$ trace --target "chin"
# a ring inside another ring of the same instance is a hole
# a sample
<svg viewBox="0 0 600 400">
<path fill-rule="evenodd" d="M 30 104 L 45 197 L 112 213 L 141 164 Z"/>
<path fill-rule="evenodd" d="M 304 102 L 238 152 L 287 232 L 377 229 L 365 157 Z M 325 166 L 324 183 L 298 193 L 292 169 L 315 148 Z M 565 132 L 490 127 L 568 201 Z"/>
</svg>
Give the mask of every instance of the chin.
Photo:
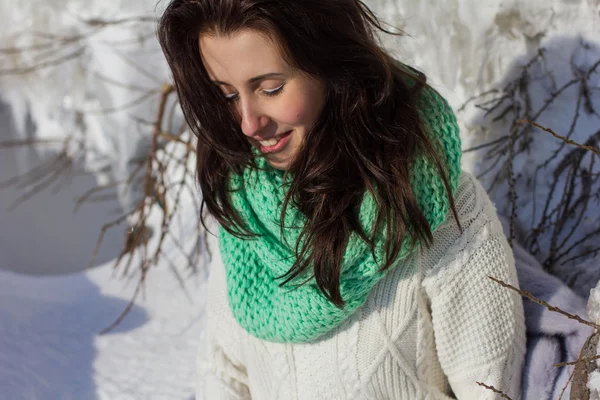
<svg viewBox="0 0 600 400">
<path fill-rule="evenodd" d="M 293 156 L 284 151 L 282 154 L 274 154 L 266 156 L 266 160 L 273 168 L 284 171 L 288 170 L 293 160 Z"/>
<path fill-rule="evenodd" d="M 267 161 L 273 168 L 284 171 L 288 169 L 289 167 L 289 163 L 287 162 L 279 162 L 272 160 L 267 159 Z"/>
</svg>

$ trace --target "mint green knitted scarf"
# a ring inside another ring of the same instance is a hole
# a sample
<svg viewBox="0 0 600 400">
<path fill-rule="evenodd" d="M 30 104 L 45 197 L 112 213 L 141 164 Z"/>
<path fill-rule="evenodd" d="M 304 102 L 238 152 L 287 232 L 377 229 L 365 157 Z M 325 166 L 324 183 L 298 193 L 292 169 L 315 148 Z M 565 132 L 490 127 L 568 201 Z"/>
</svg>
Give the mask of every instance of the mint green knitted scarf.
<svg viewBox="0 0 600 400">
<path fill-rule="evenodd" d="M 280 236 L 280 217 L 287 183 L 283 183 L 283 173 L 269 166 L 262 157 L 257 160 L 259 170 L 248 168 L 241 174 L 231 177 L 230 187 L 238 190 L 231 193 L 232 205 L 242 216 L 250 230 L 262 235 L 254 239 L 239 239 L 220 228 L 220 250 L 225 267 L 229 301 L 233 314 L 242 327 L 253 336 L 272 342 L 295 343 L 307 342 L 317 338 L 339 325 L 364 303 L 374 285 L 389 271 L 408 255 L 409 245 L 407 237 L 395 265 L 383 272 L 377 272 L 384 259 L 384 237 L 378 237 L 374 259 L 367 245 L 355 233 L 351 236 L 343 258 L 340 288 L 342 299 L 347 303 L 343 309 L 339 309 L 325 298 L 318 288 L 314 279 L 302 286 L 279 286 L 280 280 L 274 279 L 290 270 L 294 262 L 294 248 L 301 229 L 286 229 L 285 240 Z M 457 189 L 460 172 L 461 144 L 456 119 L 449 105 L 439 94 L 428 88 L 422 91 L 419 106 L 427 131 L 443 151 L 453 192 Z M 415 161 L 411 185 L 420 207 L 429 222 L 432 231 L 438 228 L 446 218 L 449 210 L 449 203 L 443 182 L 430 162 L 423 157 Z M 359 219 L 364 230 L 369 233 L 376 210 L 372 196 L 367 191 L 361 205 Z M 286 210 L 285 227 L 303 226 L 304 217 L 290 204 Z"/>
</svg>

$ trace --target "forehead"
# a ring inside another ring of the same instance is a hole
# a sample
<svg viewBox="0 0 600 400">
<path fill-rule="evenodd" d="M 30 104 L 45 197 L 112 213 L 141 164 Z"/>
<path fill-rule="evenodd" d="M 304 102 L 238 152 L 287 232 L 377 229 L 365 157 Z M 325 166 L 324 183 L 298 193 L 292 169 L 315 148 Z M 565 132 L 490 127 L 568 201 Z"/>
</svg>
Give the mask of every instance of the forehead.
<svg viewBox="0 0 600 400">
<path fill-rule="evenodd" d="M 258 32 L 250 30 L 243 30 L 227 36 L 203 35 L 199 37 L 199 44 L 201 56 L 206 69 L 211 79 L 225 81 L 232 84 L 236 83 L 240 84 L 255 76 L 269 72 L 283 72 L 288 67 L 280 54 L 278 46 L 274 42 Z"/>
</svg>

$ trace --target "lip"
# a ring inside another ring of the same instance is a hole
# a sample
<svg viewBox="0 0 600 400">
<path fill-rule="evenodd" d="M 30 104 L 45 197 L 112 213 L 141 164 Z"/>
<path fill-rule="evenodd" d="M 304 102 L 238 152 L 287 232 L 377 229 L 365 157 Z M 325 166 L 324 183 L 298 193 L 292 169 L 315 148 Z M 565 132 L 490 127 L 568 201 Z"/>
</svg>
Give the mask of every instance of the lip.
<svg viewBox="0 0 600 400">
<path fill-rule="evenodd" d="M 271 146 L 262 146 L 259 142 L 260 150 L 261 152 L 266 154 L 267 153 L 272 153 L 277 152 L 283 149 L 289 141 L 292 135 L 293 131 L 294 130 L 291 130 L 286 132 L 278 136 L 282 136 L 282 137 L 275 145 Z"/>
</svg>

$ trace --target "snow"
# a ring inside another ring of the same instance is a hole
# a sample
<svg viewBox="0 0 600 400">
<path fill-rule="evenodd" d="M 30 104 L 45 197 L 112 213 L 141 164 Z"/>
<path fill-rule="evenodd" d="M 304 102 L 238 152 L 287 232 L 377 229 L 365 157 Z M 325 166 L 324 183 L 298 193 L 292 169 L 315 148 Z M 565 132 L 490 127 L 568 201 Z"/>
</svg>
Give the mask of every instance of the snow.
<svg viewBox="0 0 600 400">
<path fill-rule="evenodd" d="M 54 194 L 50 187 L 13 211 L 6 210 L 23 192 L 0 189 L 0 386 L 4 397 L 12 399 L 193 399 L 195 353 L 202 328 L 207 259 L 199 260 L 197 274 L 190 274 L 172 242 L 166 245 L 168 256 L 149 271 L 144 292 L 123 322 L 112 333 L 98 335 L 125 309 L 134 292 L 139 275 L 133 272 L 123 279 L 111 268 L 122 247 L 125 224 L 114 228 L 106 237 L 93 269 L 86 269 L 102 225 L 140 200 L 138 191 L 118 190 L 115 200 L 85 206 L 73 214 L 74 199 L 93 186 L 127 176 L 132 167 L 127 161 L 147 151 L 149 131 L 143 121 L 153 120 L 161 84 L 169 80 L 169 73 L 154 37 L 152 21 L 132 21 L 101 26 L 84 22 L 98 20 L 110 21 L 159 15 L 167 1 L 134 0 L 105 2 L 97 0 L 30 0 L 18 3 L 0 2 L 2 49 L 49 44 L 50 52 L 0 53 L 0 141 L 74 136 L 74 144 L 68 150 L 77 165 L 92 173 L 65 181 Z M 541 109 L 548 94 L 578 73 L 570 65 L 588 68 L 600 56 L 600 2 L 593 0 L 469 0 L 371 0 L 366 2 L 386 21 L 411 34 L 407 37 L 385 38 L 384 42 L 398 57 L 426 72 L 432 85 L 444 95 L 458 112 L 465 149 L 507 134 L 511 115 L 493 124 L 473 102 L 460 109 L 470 97 L 511 83 L 540 46 L 546 48 L 546 63 L 536 63 L 531 68 L 538 78 L 527 87 L 533 109 Z M 539 174 L 540 187 L 535 196 L 527 186 L 534 173 L 530 167 L 556 149 L 560 143 L 535 130 L 535 151 L 517 160 L 519 222 L 528 227 L 536 223 L 555 163 Z M 56 145 L 33 149 L 0 149 L 0 182 L 22 173 L 60 151 Z M 539 123 L 565 135 L 573 118 L 578 87 L 567 90 L 540 116 Z M 600 257 L 572 263 L 556 273 L 573 282 L 585 296 L 598 280 Z M 182 212 L 176 216 L 176 230 L 187 246 L 197 245 L 193 232 L 197 204 L 191 192 L 182 198 Z M 82 54 L 57 66 L 18 75 L 1 73 L 39 61 L 49 61 L 78 51 Z M 582 112 L 571 139 L 582 141 L 597 130 L 599 116 Z M 509 213 L 505 182 L 490 193 L 500 212 Z M 479 153 L 466 153 L 463 168 L 477 172 L 487 167 Z M 573 242 L 599 225 L 600 221 L 589 218 L 569 240 Z M 61 47 L 51 43 L 39 32 L 78 38 Z M 600 301 L 597 292 L 591 292 L 590 319 L 598 319 Z M 548 254 L 548 237 L 542 237 L 538 259 Z M 170 262 L 185 279 L 185 290 L 181 289 Z M 151 210 L 153 227 L 158 231 L 158 210 Z M 173 181 L 181 174 L 181 166 L 168 171 Z M 593 102 L 600 107 L 600 90 L 592 93 Z M 76 153 L 79 142 L 86 145 L 84 156 Z M 600 72 L 589 81 L 600 88 Z M 525 91 L 512 98 L 523 105 Z M 597 373 L 589 385 L 600 387 Z M 588 215 L 600 215 L 597 203 Z M 172 126 L 178 126 L 182 117 L 176 114 Z"/>
<path fill-rule="evenodd" d="M 600 372 L 598 371 L 592 371 L 589 377 L 588 385 L 587 385 L 590 390 L 590 400 L 596 400 L 600 399 Z"/>
<path fill-rule="evenodd" d="M 537 123 L 579 143 L 587 143 L 597 147 L 598 139 L 591 142 L 589 138 L 595 136 L 600 122 L 600 114 L 587 112 L 584 100 L 577 106 L 583 85 L 575 84 L 563 91 L 559 90 L 576 76 L 578 70 L 587 71 L 600 59 L 600 47 L 587 41 L 588 48 L 583 46 L 580 38 L 564 38 L 556 38 L 544 43 L 544 59 L 531 63 L 528 69 L 530 78 L 525 90 L 515 90 L 510 99 L 484 120 L 482 110 L 476 117 L 482 133 L 479 139 L 473 141 L 473 145 L 489 142 L 510 133 L 513 119 L 522 119 L 523 111 L 508 112 L 504 118 L 497 122 L 492 122 L 511 102 L 522 110 L 528 107 L 538 116 Z M 580 151 L 571 146 L 564 146 L 562 142 L 539 129 L 535 128 L 529 133 L 531 149 L 516 157 L 513 168 L 515 177 L 517 219 L 521 228 L 528 231 L 544 224 L 542 215 L 546 199 L 554 195 L 547 208 L 552 211 L 563 198 L 561 194 L 567 192 L 570 178 L 577 184 L 573 197 L 582 196 L 584 176 L 572 177 L 566 161 L 573 160 Z M 600 229 L 600 201 L 592 197 L 579 222 L 579 209 L 569 217 L 564 232 L 572 227 L 572 234 L 561 233 L 558 237 L 565 250 L 590 233 Z M 585 258 L 570 262 L 575 256 L 598 247 L 598 236 L 581 243 L 577 249 L 558 258 L 554 272 L 566 281 L 572 281 L 572 273 Z M 512 205 L 507 199 L 509 184 L 508 178 L 493 186 L 493 174 L 489 174 L 481 180 L 486 188 L 494 188 L 489 192 L 499 211 L 505 215 L 511 215 Z M 541 262 L 552 256 L 553 230 L 548 228 L 537 241 L 529 244 L 529 249 Z M 515 65 L 497 87 L 515 86 L 519 80 L 523 65 L 528 63 L 532 56 L 515 59 Z M 596 157 L 590 150 L 581 154 L 580 169 L 588 168 L 591 173 L 597 175 L 600 171 Z M 473 164 L 473 170 L 482 171 L 490 167 L 495 160 L 489 157 L 482 157 L 486 152 L 481 150 L 479 160 Z M 600 86 L 600 70 L 588 80 L 591 88 Z M 585 296 L 600 276 L 596 274 L 594 279 L 578 291 Z M 542 164 L 555 150 L 558 154 L 543 168 L 538 171 L 535 167 Z M 590 95 L 592 104 L 600 105 L 600 92 Z M 549 219 L 554 222 L 561 217 L 562 208 Z M 597 178 L 594 182 L 592 191 L 600 188 Z M 556 97 L 549 105 L 546 100 Z"/>
<path fill-rule="evenodd" d="M 34 277 L 0 270 L 0 385 L 3 399 L 72 399 L 76 400 L 93 399 L 192 399 L 195 385 L 194 365 L 203 312 L 205 285 L 201 279 L 192 277 L 186 279 L 186 292 L 182 291 L 178 282 L 169 270 L 160 267 L 147 276 L 145 298 L 139 299 L 124 320 L 110 333 L 99 335 L 101 331 L 110 325 L 126 307 L 135 289 L 135 280 L 124 280 L 114 275 L 111 262 L 88 271 L 51 277 Z"/>
<path fill-rule="evenodd" d="M 588 315 L 591 321 L 596 323 L 600 323 L 600 287 L 595 287 L 591 289 L 589 299 L 588 297 L 587 309 Z"/>
<path fill-rule="evenodd" d="M 489 0 L 483 4 L 474 0 L 400 1 L 372 0 L 386 21 L 411 35 L 403 38 L 387 37 L 384 42 L 400 57 L 411 62 L 428 74 L 430 83 L 446 97 L 457 111 L 462 128 L 463 149 L 468 149 L 485 144 L 510 134 L 514 119 L 523 119 L 527 107 L 530 115 L 537 115 L 535 122 L 577 142 L 584 143 L 597 132 L 600 121 L 600 113 L 591 113 L 583 100 L 577 110 L 579 95 L 588 88 L 591 106 L 600 111 L 600 66 L 589 76 L 587 88 L 578 81 L 559 93 L 561 86 L 575 78 L 581 78 L 600 58 L 600 4 L 596 1 L 516 1 Z M 527 232 L 543 224 L 542 213 L 554 179 L 557 174 L 553 203 L 548 204 L 551 211 L 568 187 L 569 171 L 561 162 L 574 150 L 572 146 L 561 146 L 561 141 L 534 127 L 531 131 L 530 150 L 516 157 L 513 170 L 516 177 L 517 209 L 517 224 Z M 577 249 L 558 258 L 554 272 L 565 281 L 575 283 L 579 294 L 586 296 L 600 277 L 600 257 L 573 258 L 598 247 L 598 236 L 577 245 Z M 476 173 L 488 190 L 500 213 L 510 217 L 513 205 L 508 201 L 509 183 L 507 179 L 493 185 L 494 173 L 479 175 L 490 168 L 497 173 L 500 167 L 495 158 L 486 155 L 486 150 L 465 153 L 463 168 Z M 566 250 L 588 234 L 600 230 L 600 200 L 590 200 L 581 221 L 577 223 L 581 208 L 571 217 L 557 241 Z M 553 253 L 552 229 L 547 229 L 535 242 L 527 243 L 527 247 L 541 262 L 562 252 Z M 600 172 L 596 157 L 590 152 L 582 159 L 581 166 L 596 175 Z M 503 95 L 509 95 L 496 110 L 488 114 L 479 105 Z M 555 159 L 537 173 L 534 168 L 559 149 Z M 582 177 L 577 177 L 574 198 L 582 195 Z M 527 84 L 519 80 L 525 67 L 529 62 Z M 531 62 L 540 48 L 544 48 L 544 57 Z M 494 122 L 511 104 L 515 107 L 498 121 Z M 561 217 L 559 209 L 551 218 L 552 223 Z M 600 182 L 595 180 L 591 190 L 600 190 Z M 492 90 L 496 91 L 475 100 L 470 99 Z M 598 149 L 600 143 L 597 139 L 590 143 Z M 547 106 L 547 101 L 556 95 L 555 99 Z M 572 226 L 573 234 L 567 234 Z M 533 191 L 533 182 L 538 186 Z"/>
<path fill-rule="evenodd" d="M 72 136 L 86 147 L 84 161 L 87 169 L 95 171 L 100 183 L 126 178 L 132 167 L 127 161 L 143 153 L 148 147 L 148 125 L 141 121 L 151 121 L 159 99 L 160 85 L 169 79 L 168 69 L 156 40 L 154 19 L 162 11 L 153 1 L 143 0 L 107 2 L 97 1 L 63 0 L 49 2 L 37 0 L 29 0 L 16 7 L 8 2 L 0 2 L 0 12 L 4 19 L 13 22 L 0 26 L 3 48 L 30 49 L 26 51 L 12 52 L 0 58 L 0 97 L 10 104 L 16 129 L 14 139 L 25 138 L 33 132 L 36 138 L 57 138 Z M 63 57 L 65 61 L 52 68 L 34 68 L 30 73 L 4 75 L 2 71 L 12 71 L 45 63 L 54 64 Z M 119 193 L 123 207 L 128 208 L 137 200 L 131 191 L 123 191 Z M 33 129 L 26 126 L 29 119 L 34 123 Z M 48 38 L 49 33 L 58 39 Z"/>
</svg>

